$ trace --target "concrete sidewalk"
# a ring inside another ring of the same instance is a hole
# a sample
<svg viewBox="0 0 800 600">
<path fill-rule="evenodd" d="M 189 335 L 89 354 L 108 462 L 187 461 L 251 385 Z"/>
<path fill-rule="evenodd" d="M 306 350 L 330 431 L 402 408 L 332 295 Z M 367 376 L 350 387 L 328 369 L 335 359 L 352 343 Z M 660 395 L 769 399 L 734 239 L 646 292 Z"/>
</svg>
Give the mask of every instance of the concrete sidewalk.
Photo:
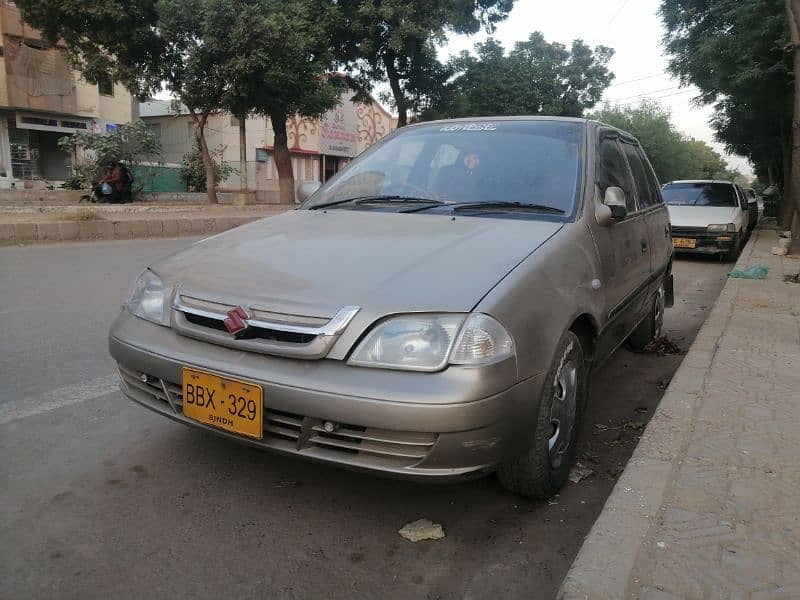
<svg viewBox="0 0 800 600">
<path fill-rule="evenodd" d="M 33 207 L 21 206 L 0 206 L 0 246 L 6 245 L 74 241 L 129 239 L 209 235 L 221 232 L 254 220 L 282 212 L 292 207 L 277 205 L 224 206 L 218 205 L 154 205 L 150 204 L 96 205 L 82 205 Z"/>
<path fill-rule="evenodd" d="M 800 284 L 784 282 L 784 276 L 799 273 L 799 258 L 771 256 L 770 249 L 778 243 L 775 229 L 756 230 L 736 266 L 742 268 L 761 262 L 771 269 L 766 280 L 730 279 L 665 394 L 656 413 L 559 590 L 561 598 L 787 598 L 800 598 Z"/>
</svg>

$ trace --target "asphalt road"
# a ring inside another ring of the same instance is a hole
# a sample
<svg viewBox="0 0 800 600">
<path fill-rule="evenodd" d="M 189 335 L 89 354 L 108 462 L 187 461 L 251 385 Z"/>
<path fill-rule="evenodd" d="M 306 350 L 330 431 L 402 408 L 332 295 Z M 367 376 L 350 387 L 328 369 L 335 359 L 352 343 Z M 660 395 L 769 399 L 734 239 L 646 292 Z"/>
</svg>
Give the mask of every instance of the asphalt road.
<svg viewBox="0 0 800 600">
<path fill-rule="evenodd" d="M 0 598 L 345 598 L 552 598 L 682 356 L 633 354 L 622 350 L 594 377 L 580 460 L 593 474 L 568 486 L 552 502 L 532 502 L 504 492 L 493 478 L 457 485 L 424 485 L 381 479 L 251 450 L 181 426 L 127 401 L 117 390 L 113 364 L 106 350 L 106 332 L 133 277 L 151 261 L 192 242 L 185 239 L 0 248 Z M 676 306 L 666 314 L 670 339 L 686 349 L 715 300 L 730 266 L 710 258 L 676 261 Z M 446 539 L 411 544 L 396 534 L 402 524 L 424 517 L 444 524 Z"/>
</svg>

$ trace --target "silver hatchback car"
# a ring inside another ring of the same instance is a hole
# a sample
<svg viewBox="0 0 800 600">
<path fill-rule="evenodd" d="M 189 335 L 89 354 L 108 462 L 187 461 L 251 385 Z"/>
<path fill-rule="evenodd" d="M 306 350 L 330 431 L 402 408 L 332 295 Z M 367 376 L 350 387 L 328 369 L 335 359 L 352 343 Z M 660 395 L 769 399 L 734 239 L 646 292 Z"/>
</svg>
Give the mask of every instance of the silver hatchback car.
<svg viewBox="0 0 800 600">
<path fill-rule="evenodd" d="M 672 293 L 672 246 L 668 216 L 654 172 L 636 140 L 620 130 L 586 119 L 514 117 L 431 122 L 402 128 L 367 151 L 294 210 L 209 238 L 154 264 L 140 276 L 110 331 L 110 350 L 119 367 L 122 390 L 129 398 L 171 419 L 256 446 L 337 465 L 424 480 L 457 480 L 497 471 L 501 483 L 514 492 L 540 498 L 551 496 L 563 485 L 573 463 L 590 373 L 625 341 L 640 348 L 659 336 Z"/>
</svg>

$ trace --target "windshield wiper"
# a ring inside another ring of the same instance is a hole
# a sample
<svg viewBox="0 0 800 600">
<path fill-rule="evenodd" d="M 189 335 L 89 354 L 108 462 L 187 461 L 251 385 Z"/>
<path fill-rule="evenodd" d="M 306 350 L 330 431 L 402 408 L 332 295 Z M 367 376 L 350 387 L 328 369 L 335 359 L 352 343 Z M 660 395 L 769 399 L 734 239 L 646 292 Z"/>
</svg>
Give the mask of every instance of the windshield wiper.
<svg viewBox="0 0 800 600">
<path fill-rule="evenodd" d="M 479 212 L 512 211 L 541 212 L 564 215 L 565 211 L 559 208 L 545 205 L 519 202 L 505 201 L 488 201 L 486 202 L 475 202 L 455 204 L 452 208 L 453 211 L 472 211 Z"/>
<path fill-rule="evenodd" d="M 350 203 L 358 205 L 371 204 L 373 203 L 378 204 L 400 204 L 404 203 L 423 204 L 438 205 L 445 204 L 445 202 L 437 199 L 395 195 L 372 195 L 370 196 L 362 196 L 333 201 L 309 207 L 310 210 L 320 209 Z"/>
</svg>

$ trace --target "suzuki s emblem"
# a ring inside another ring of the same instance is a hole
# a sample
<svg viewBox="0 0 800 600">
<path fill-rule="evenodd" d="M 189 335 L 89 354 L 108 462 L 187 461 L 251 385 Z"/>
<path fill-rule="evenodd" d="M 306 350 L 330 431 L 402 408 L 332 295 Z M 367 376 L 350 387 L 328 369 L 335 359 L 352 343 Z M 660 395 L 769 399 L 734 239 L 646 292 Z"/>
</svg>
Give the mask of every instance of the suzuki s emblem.
<svg viewBox="0 0 800 600">
<path fill-rule="evenodd" d="M 252 318 L 247 309 L 241 306 L 237 306 L 227 312 L 227 317 L 224 321 L 224 324 L 228 332 L 235 336 L 245 331 L 248 327 L 246 320 Z"/>
</svg>

